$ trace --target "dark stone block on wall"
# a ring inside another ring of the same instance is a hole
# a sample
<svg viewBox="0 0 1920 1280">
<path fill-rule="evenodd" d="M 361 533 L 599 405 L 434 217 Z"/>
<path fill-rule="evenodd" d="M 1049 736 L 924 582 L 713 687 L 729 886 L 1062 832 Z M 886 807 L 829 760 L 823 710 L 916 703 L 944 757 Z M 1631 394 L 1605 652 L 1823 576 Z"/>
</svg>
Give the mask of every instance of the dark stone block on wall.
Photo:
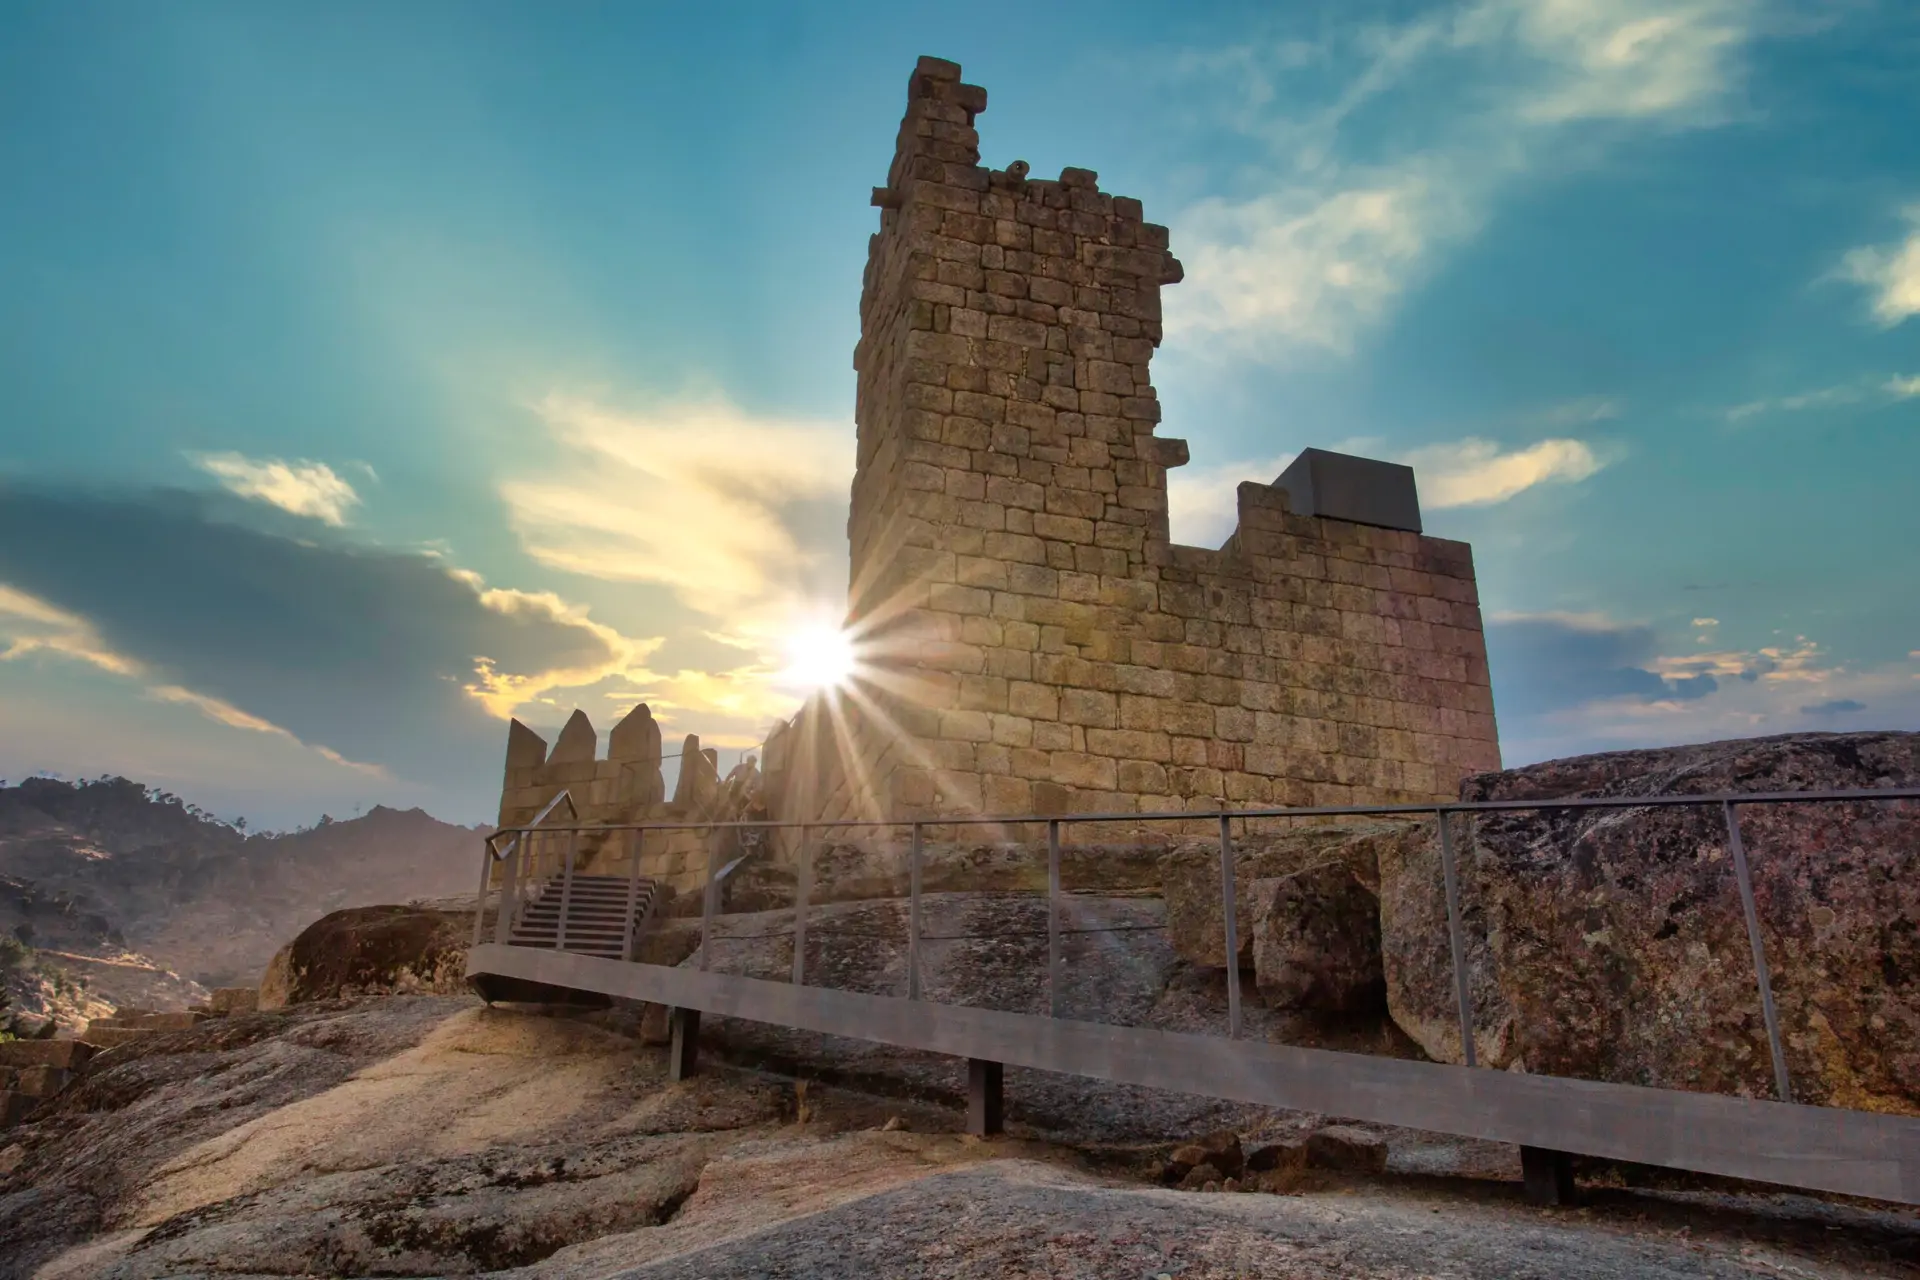
<svg viewBox="0 0 1920 1280">
<path fill-rule="evenodd" d="M 1422 529 L 1414 471 L 1403 465 L 1310 448 L 1304 450 L 1274 483 L 1289 494 L 1291 510 L 1296 514 L 1311 515 L 1418 533 Z"/>
</svg>

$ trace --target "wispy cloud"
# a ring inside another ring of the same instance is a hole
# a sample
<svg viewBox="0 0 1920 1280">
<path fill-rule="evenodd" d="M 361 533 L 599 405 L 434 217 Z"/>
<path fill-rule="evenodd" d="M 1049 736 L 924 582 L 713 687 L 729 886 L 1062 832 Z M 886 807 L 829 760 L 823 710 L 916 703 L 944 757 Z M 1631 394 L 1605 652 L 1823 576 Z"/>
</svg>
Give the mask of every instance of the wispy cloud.
<svg viewBox="0 0 1920 1280">
<path fill-rule="evenodd" d="M 591 618 L 585 608 L 569 603 L 555 593 L 488 587 L 477 573 L 452 569 L 450 575 L 473 586 L 481 608 L 522 624 L 560 628 L 577 632 L 589 642 L 579 647 L 583 662 L 508 671 L 491 655 L 474 655 L 475 678 L 462 687 L 494 716 L 505 720 L 521 707 L 557 690 L 583 690 L 615 678 L 644 684 L 653 678 L 644 663 L 664 644 L 664 637 L 633 638 Z"/>
<path fill-rule="evenodd" d="M 1505 451 L 1493 441 L 1474 438 L 1420 448 L 1400 455 L 1399 460 L 1415 468 L 1424 505 L 1437 509 L 1495 505 L 1543 483 L 1576 483 L 1597 473 L 1604 465 L 1589 445 L 1576 439 L 1547 439 L 1525 447 Z"/>
<path fill-rule="evenodd" d="M 1902 214 L 1909 227 L 1905 237 L 1889 244 L 1856 248 L 1845 255 L 1838 269 L 1838 276 L 1868 289 L 1870 310 L 1882 327 L 1892 327 L 1920 313 L 1920 203 L 1907 208 Z"/>
<path fill-rule="evenodd" d="M 1303 53 L 1297 42 L 1192 61 L 1226 83 L 1229 126 L 1254 135 L 1274 150 L 1280 173 L 1252 192 L 1201 200 L 1174 220 L 1188 281 L 1168 296 L 1169 330 L 1207 339 L 1208 350 L 1270 355 L 1296 345 L 1343 351 L 1431 269 L 1440 251 L 1479 232 L 1503 192 L 1531 170 L 1598 157 L 1621 128 L 1706 127 L 1726 120 L 1743 75 L 1744 51 L 1758 33 L 1761 6 L 1746 0 L 1477 0 L 1402 24 L 1364 27 L 1354 37 Z M 1351 143 L 1351 117 L 1417 80 L 1423 105 L 1392 132 L 1396 150 L 1368 156 Z M 1282 98 L 1283 74 L 1308 57 L 1358 64 L 1342 88 L 1320 109 Z M 1461 85 L 1459 110 L 1433 110 L 1431 85 L 1436 75 Z M 1605 137 L 1574 129 L 1599 123 L 1617 126 Z"/>
<path fill-rule="evenodd" d="M 225 701 L 175 685 L 158 685 L 147 689 L 147 695 L 158 701 L 188 706 L 214 722 L 228 727 L 275 737 L 313 752 L 330 763 L 374 779 L 390 782 L 396 779 L 383 765 L 352 760 L 324 745 L 304 742 L 285 728 L 245 712 Z"/>
<path fill-rule="evenodd" d="M 142 683 L 146 696 L 158 701 L 190 707 L 215 723 L 236 729 L 270 735 L 312 751 L 335 764 L 385 781 L 391 778 L 381 766 L 350 760 L 325 746 L 304 742 L 286 729 L 221 700 L 160 679 L 146 664 L 111 649 L 87 619 L 0 583 L 0 657 L 0 661 L 20 660 L 37 653 L 78 662 L 108 673 Z"/>
<path fill-rule="evenodd" d="M 846 596 L 846 504 L 854 467 L 852 426 L 754 416 L 719 398 L 635 410 L 615 408 L 594 400 L 555 393 L 535 405 L 555 447 L 555 463 L 541 472 L 500 484 L 512 523 L 528 553 L 546 566 L 607 581 L 656 584 L 668 588 L 684 609 L 677 633 L 733 648 L 742 661 L 657 671 L 635 661 L 600 694 L 617 703 L 643 698 L 669 723 L 679 720 L 714 741 L 749 746 L 771 718 L 791 713 L 805 693 L 785 681 L 785 640 L 806 621 L 840 625 Z M 531 695 L 530 689 L 482 679 L 482 691 L 502 706 Z"/>
<path fill-rule="evenodd" d="M 1778 397 L 1753 400 L 1729 407 L 1721 412 L 1729 423 L 1739 423 L 1770 414 L 1792 413 L 1864 404 L 1878 406 L 1920 396 L 1920 375 L 1894 375 L 1882 377 L 1868 377 Z"/>
<path fill-rule="evenodd" d="M 253 735 L 283 730 L 315 754 L 384 764 L 410 788 L 439 787 L 465 805 L 495 776 L 501 718 L 528 700 L 569 698 L 597 706 L 610 682 L 645 683 L 661 638 L 630 635 L 561 593 L 504 588 L 419 550 L 389 550 L 315 529 L 296 537 L 228 519 L 220 501 L 179 492 L 111 495 L 90 491 L 0 486 L 0 652 L 18 661 L 63 659 L 123 678 L 156 703 L 190 707 L 210 721 Z"/>
<path fill-rule="evenodd" d="M 139 663 L 112 650 L 87 619 L 0 583 L 0 640 L 6 644 L 0 651 L 0 661 L 19 659 L 39 651 L 75 660 L 116 675 L 131 676 L 139 672 Z"/>
<path fill-rule="evenodd" d="M 297 516 L 316 519 L 336 527 L 345 524 L 347 511 L 361 502 L 356 490 L 326 464 L 307 460 L 249 459 L 235 452 L 190 455 L 192 462 L 222 483 L 229 491 L 245 499 L 262 502 Z"/>
</svg>

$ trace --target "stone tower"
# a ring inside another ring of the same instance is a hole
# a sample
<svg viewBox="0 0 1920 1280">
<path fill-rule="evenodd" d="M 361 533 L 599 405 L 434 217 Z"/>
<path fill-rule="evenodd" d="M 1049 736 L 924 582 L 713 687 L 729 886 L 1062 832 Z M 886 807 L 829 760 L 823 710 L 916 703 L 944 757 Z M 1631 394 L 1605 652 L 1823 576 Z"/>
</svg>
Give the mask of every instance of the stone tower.
<svg viewBox="0 0 1920 1280">
<path fill-rule="evenodd" d="M 856 354 L 858 451 L 849 525 L 852 569 L 849 614 L 866 666 L 850 692 L 817 699 L 768 744 L 769 781 L 784 791 L 784 818 L 1211 808 L 1216 805 L 1371 803 L 1452 796 L 1463 773 L 1499 767 L 1497 743 L 1469 548 L 1420 535 L 1411 472 L 1394 500 L 1342 504 L 1343 464 L 1392 487 L 1405 469 L 1331 455 L 1318 507 L 1301 484 L 1241 485 L 1237 533 L 1218 551 L 1169 544 L 1166 471 L 1187 461 L 1186 442 L 1155 436 L 1160 410 L 1148 366 L 1162 335 L 1160 288 L 1182 279 L 1164 227 L 1144 221 L 1139 201 L 1100 192 L 1094 172 L 1068 167 L 1054 181 L 980 167 L 975 119 L 988 99 L 952 62 L 922 57 L 913 75 L 865 271 Z"/>
</svg>

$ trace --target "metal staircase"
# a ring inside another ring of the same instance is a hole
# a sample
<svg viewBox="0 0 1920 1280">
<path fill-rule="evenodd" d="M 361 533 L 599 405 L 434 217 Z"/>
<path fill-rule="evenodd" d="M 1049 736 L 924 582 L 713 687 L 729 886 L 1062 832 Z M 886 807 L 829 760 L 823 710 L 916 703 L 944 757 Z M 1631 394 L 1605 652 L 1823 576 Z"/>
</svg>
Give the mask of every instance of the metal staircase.
<svg viewBox="0 0 1920 1280">
<path fill-rule="evenodd" d="M 632 880 L 625 876 L 575 874 L 550 878 L 533 890 L 521 905 L 512 923 L 508 945 L 548 949 L 615 960 L 628 959 L 630 940 L 637 941 L 654 910 L 659 895 L 656 881 L 644 877 Z"/>
</svg>

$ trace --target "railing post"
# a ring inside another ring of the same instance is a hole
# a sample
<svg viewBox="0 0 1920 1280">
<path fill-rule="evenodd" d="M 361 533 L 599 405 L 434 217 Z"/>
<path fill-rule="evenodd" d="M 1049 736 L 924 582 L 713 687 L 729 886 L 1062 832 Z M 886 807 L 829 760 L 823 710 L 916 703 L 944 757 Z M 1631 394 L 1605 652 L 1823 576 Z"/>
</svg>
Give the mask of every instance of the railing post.
<svg viewBox="0 0 1920 1280">
<path fill-rule="evenodd" d="M 625 833 L 630 859 L 628 891 L 623 922 L 622 961 L 631 962 L 635 953 L 642 840 L 636 831 L 630 829 Z"/>
<path fill-rule="evenodd" d="M 921 995 L 921 892 L 923 841 L 922 825 L 916 821 L 911 826 L 909 878 L 908 996 L 909 1000 L 919 1000 Z"/>
<path fill-rule="evenodd" d="M 1477 1067 L 1477 1050 L 1473 1027 L 1473 1010 L 1466 962 L 1463 924 L 1459 896 L 1457 871 L 1448 816 L 1443 809 L 1435 809 L 1441 855 L 1448 922 L 1451 957 L 1464 1064 L 1469 1067 Z"/>
<path fill-rule="evenodd" d="M 711 828 L 702 833 L 706 851 L 706 874 L 702 916 L 700 954 L 700 970 L 710 969 L 712 923 L 716 908 L 716 851 Z"/>
<path fill-rule="evenodd" d="M 791 982 L 795 987 L 804 985 L 807 924 L 812 884 L 812 869 L 809 826 L 802 825 L 800 829 L 794 913 Z"/>
<path fill-rule="evenodd" d="M 1763 1017 L 1769 1044 L 1779 1100 L 1786 1103 L 1793 1101 L 1789 1075 L 1757 912 L 1749 869 L 1734 803 L 1724 801 L 1723 812 L 1761 999 Z"/>
<path fill-rule="evenodd" d="M 521 876 L 521 867 L 529 837 L 525 831 L 516 834 L 509 847 L 506 866 L 503 872 L 503 885 L 500 905 L 496 919 L 495 941 L 505 946 L 510 943 L 513 921 L 518 911 L 519 884 Z"/>
<path fill-rule="evenodd" d="M 569 832 L 564 863 L 561 869 L 561 896 L 557 916 L 555 950 L 562 951 L 566 949 L 567 926 L 572 894 L 575 857 L 578 845 L 579 833 L 575 828 Z"/>
<path fill-rule="evenodd" d="M 1240 978 L 1238 954 L 1236 891 L 1229 814 L 1223 810 L 1219 816 L 1219 835 L 1223 904 L 1223 922 L 1229 1015 L 1229 1036 L 1233 1039 L 1240 1039 L 1242 1026 Z"/>
<path fill-rule="evenodd" d="M 480 881 L 476 904 L 472 946 L 482 945 L 484 937 L 484 911 L 491 883 L 494 859 L 493 848 L 490 839 L 483 840 Z"/>
<path fill-rule="evenodd" d="M 1059 919 L 1061 890 L 1060 847 L 1060 824 L 1056 818 L 1047 823 L 1048 853 L 1048 981 L 1050 1004 L 1050 1015 L 1057 1018 L 1063 1015 L 1063 962 Z"/>
</svg>

